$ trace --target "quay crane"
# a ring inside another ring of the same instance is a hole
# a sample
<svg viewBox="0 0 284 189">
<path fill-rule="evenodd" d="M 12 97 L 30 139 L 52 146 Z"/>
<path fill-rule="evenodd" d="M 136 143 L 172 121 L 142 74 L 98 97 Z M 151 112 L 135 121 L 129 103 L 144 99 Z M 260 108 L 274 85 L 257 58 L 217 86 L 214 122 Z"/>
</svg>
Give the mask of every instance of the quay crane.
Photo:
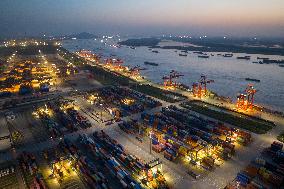
<svg viewBox="0 0 284 189">
<path fill-rule="evenodd" d="M 184 76 L 184 75 L 179 73 L 176 71 L 172 70 L 170 73 L 172 78 L 172 81 L 175 88 L 178 84 L 176 80 L 178 78 Z"/>
<path fill-rule="evenodd" d="M 123 67 L 121 66 L 124 62 L 120 59 L 115 59 L 107 58 L 105 64 L 106 62 L 106 66 L 108 66 L 116 70 L 116 71 L 121 69 Z"/>
<path fill-rule="evenodd" d="M 196 97 L 201 98 L 201 96 L 202 86 L 198 83 L 194 82 L 196 83 L 193 83 L 192 88 L 193 96 Z"/>
<path fill-rule="evenodd" d="M 80 51 L 76 52 L 75 53 L 79 56 L 86 59 L 91 61 L 95 61 L 97 63 L 101 62 L 100 61 L 100 56 L 99 56 L 95 54 L 91 52 L 93 51 L 81 49 Z"/>
<path fill-rule="evenodd" d="M 121 66 L 124 62 L 120 59 L 114 59 L 113 64 L 114 64 L 116 68 L 121 68 Z"/>
<path fill-rule="evenodd" d="M 108 59 L 107 58 L 105 62 L 106 66 L 112 66 L 113 64 L 113 60 L 109 58 Z"/>
<path fill-rule="evenodd" d="M 194 98 L 195 97 L 202 98 L 200 97 L 207 96 L 208 93 L 207 88 L 207 84 L 213 83 L 215 81 L 213 80 L 209 80 L 206 75 L 201 75 L 200 79 L 199 79 L 198 83 L 193 83 L 192 88 Z"/>
<path fill-rule="evenodd" d="M 181 77 L 185 75 L 181 74 L 178 72 L 174 70 L 173 69 L 167 77 L 167 75 L 162 77 L 162 78 L 164 81 L 164 87 L 166 88 L 177 87 L 178 84 L 177 83 L 176 78 L 177 80 L 180 76 Z"/>
<path fill-rule="evenodd" d="M 239 93 L 237 97 L 237 109 L 239 109 L 246 110 L 251 109 L 253 108 L 254 100 L 254 96 L 257 91 L 254 87 L 253 84 L 248 84 L 244 92 L 245 93 Z"/>
<path fill-rule="evenodd" d="M 78 54 L 78 55 L 84 58 L 91 58 L 93 55 L 91 51 L 82 49 L 76 53 Z"/>
<path fill-rule="evenodd" d="M 136 77 L 140 75 L 140 71 L 142 70 L 146 70 L 146 68 L 142 68 L 138 65 L 134 67 L 129 69 L 129 71 L 132 77 Z"/>
</svg>

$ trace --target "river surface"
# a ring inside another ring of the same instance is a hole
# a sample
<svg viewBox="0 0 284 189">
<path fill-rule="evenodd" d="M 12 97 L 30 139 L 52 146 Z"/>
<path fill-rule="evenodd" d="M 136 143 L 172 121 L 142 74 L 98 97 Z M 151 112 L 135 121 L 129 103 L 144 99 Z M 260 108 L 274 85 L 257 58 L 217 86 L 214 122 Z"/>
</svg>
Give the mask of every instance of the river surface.
<svg viewBox="0 0 284 189">
<path fill-rule="evenodd" d="M 67 40 L 63 41 L 63 47 L 73 52 L 82 49 L 92 50 L 94 53 L 99 54 L 105 58 L 110 57 L 123 59 L 125 63 L 124 64 L 131 67 L 138 65 L 147 69 L 140 72 L 146 78 L 156 83 L 163 83 L 162 76 L 167 74 L 172 70 L 176 70 L 185 76 L 178 79 L 180 82 L 191 86 L 193 82 L 197 82 L 199 80 L 201 73 L 207 75 L 208 79 L 214 80 L 215 82 L 208 85 L 208 88 L 220 95 L 229 97 L 234 101 L 236 101 L 236 97 L 239 92 L 244 91 L 248 83 L 253 83 L 255 87 L 258 91 L 255 95 L 255 103 L 269 108 L 284 112 L 284 68 L 274 64 L 256 64 L 251 62 L 259 61 L 256 57 L 267 57 L 273 59 L 284 59 L 284 57 L 271 55 L 251 55 L 251 60 L 240 60 L 235 57 L 240 56 L 244 56 L 247 54 L 240 54 L 234 53 L 233 57 L 227 57 L 217 56 L 218 52 L 214 53 L 208 53 L 208 55 L 215 54 L 208 59 L 198 58 L 198 55 L 191 52 L 185 57 L 179 55 L 180 52 L 173 49 L 156 49 L 160 53 L 154 53 L 146 47 L 137 47 L 135 50 L 125 46 L 118 48 L 111 46 L 118 41 L 111 39 L 101 41 L 101 39 L 90 39 L 86 40 Z M 159 66 L 144 65 L 144 61 L 154 62 L 159 64 Z M 255 82 L 246 81 L 245 78 L 252 78 L 262 80 L 259 83 Z"/>
</svg>

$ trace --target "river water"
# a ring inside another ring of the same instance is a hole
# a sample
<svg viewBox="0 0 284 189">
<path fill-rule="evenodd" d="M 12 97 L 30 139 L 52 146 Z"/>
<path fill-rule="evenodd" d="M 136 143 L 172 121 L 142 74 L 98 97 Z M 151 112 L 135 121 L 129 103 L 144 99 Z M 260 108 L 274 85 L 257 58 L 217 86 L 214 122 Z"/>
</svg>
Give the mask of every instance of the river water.
<svg viewBox="0 0 284 189">
<path fill-rule="evenodd" d="M 243 56 L 247 54 L 240 54 L 234 53 L 233 57 L 227 57 L 217 56 L 218 53 L 207 53 L 215 55 L 207 59 L 202 58 L 198 58 L 198 55 L 190 52 L 187 57 L 179 56 L 179 51 L 163 49 L 157 49 L 160 53 L 154 53 L 149 50 L 148 47 L 138 47 L 135 49 L 123 46 L 120 48 L 116 48 L 110 45 L 117 43 L 116 41 L 111 39 L 101 41 L 101 39 L 90 39 L 86 40 L 67 40 L 63 41 L 63 47 L 71 51 L 76 51 L 82 49 L 92 50 L 94 53 L 99 54 L 104 58 L 111 57 L 120 58 L 124 60 L 124 64 L 131 67 L 138 65 L 148 70 L 141 71 L 141 74 L 150 80 L 156 83 L 163 83 L 162 76 L 167 74 L 172 70 L 176 70 L 184 75 L 184 77 L 179 78 L 179 81 L 187 85 L 191 85 L 199 79 L 201 74 L 207 75 L 208 79 L 213 79 L 215 82 L 208 85 L 208 88 L 220 95 L 229 97 L 235 101 L 237 94 L 245 89 L 248 83 L 253 83 L 255 87 L 258 91 L 255 95 L 255 103 L 266 107 L 284 112 L 284 68 L 274 64 L 256 64 L 251 62 L 258 61 L 256 57 L 267 57 L 273 59 L 284 59 L 284 57 L 269 55 L 251 55 L 251 60 L 240 60 L 235 57 L 239 56 Z M 259 83 L 246 81 L 245 78 L 252 78 L 262 80 Z M 144 61 L 154 62 L 159 64 L 159 66 L 144 65 Z"/>
</svg>

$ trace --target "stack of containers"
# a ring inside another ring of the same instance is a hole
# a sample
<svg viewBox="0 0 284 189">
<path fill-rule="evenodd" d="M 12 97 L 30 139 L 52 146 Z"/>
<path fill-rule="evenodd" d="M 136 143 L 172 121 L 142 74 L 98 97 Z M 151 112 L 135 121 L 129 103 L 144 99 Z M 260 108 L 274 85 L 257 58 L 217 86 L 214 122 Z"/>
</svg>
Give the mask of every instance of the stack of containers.
<svg viewBox="0 0 284 189">
<path fill-rule="evenodd" d="M 33 182 L 32 186 L 29 187 L 33 188 L 46 189 L 47 188 L 44 183 L 43 179 L 39 176 L 35 176 L 33 180 Z"/>
<path fill-rule="evenodd" d="M 67 114 L 66 114 L 62 111 L 59 110 L 56 115 L 57 115 L 58 119 L 61 121 L 62 125 L 72 131 L 76 130 L 75 129 L 74 125 L 75 126 L 72 121 Z"/>
<path fill-rule="evenodd" d="M 108 182 L 104 175 L 100 172 L 98 170 L 94 164 L 88 159 L 84 156 L 81 156 L 77 162 L 77 167 L 80 171 L 81 174 L 83 174 L 83 178 L 85 178 L 85 180 L 91 187 L 96 188 L 101 188 L 105 189 L 109 188 L 108 186 Z"/>
<path fill-rule="evenodd" d="M 36 162 L 35 157 L 34 155 L 26 152 L 24 152 L 20 155 L 19 160 L 21 165 L 23 169 L 24 170 L 29 172 L 31 176 L 32 175 L 35 174 L 37 171 L 38 170 Z"/>
<path fill-rule="evenodd" d="M 68 115 L 70 116 L 72 120 L 83 128 L 87 128 L 92 126 L 91 125 L 87 118 L 86 117 L 81 115 L 77 110 L 71 108 L 67 110 Z"/>
<path fill-rule="evenodd" d="M 235 145 L 232 144 L 228 142 L 224 141 L 223 140 L 222 146 L 224 149 L 225 150 L 229 152 L 230 154 L 234 154 L 235 152 Z"/>
<path fill-rule="evenodd" d="M 247 186 L 247 183 L 248 185 L 251 179 L 247 174 L 243 172 L 239 172 L 237 175 L 236 180 L 241 184 L 239 185 L 246 186 Z"/>
<path fill-rule="evenodd" d="M 43 115 L 42 120 L 44 124 L 45 125 L 46 125 L 50 134 L 52 138 L 55 138 L 62 135 L 61 132 L 59 125 L 54 121 L 52 119 L 45 115 Z"/>
<path fill-rule="evenodd" d="M 246 145 L 250 142 L 251 142 L 252 138 L 250 133 L 243 131 L 241 131 L 241 130 L 237 132 L 238 137 L 237 138 L 237 142 L 241 144 Z"/>
<path fill-rule="evenodd" d="M 101 132 L 99 136 L 98 133 L 94 133 L 94 135 L 97 139 L 99 144 L 101 147 L 99 148 L 104 148 L 110 154 L 115 155 L 106 160 L 106 165 L 112 174 L 116 176 L 120 181 L 124 188 L 141 188 L 140 184 L 135 181 L 129 174 L 125 169 L 124 167 L 128 167 L 133 172 L 138 171 L 138 173 L 141 168 L 142 170 L 140 163 L 138 163 L 138 159 L 135 159 L 125 153 L 124 148 L 114 140 L 109 137 L 108 135 L 103 132 Z M 128 156 L 128 160 L 126 162 L 126 156 Z M 121 164 L 125 165 L 123 167 Z"/>
<path fill-rule="evenodd" d="M 134 123 L 127 122 L 123 122 L 123 123 L 118 124 L 119 128 L 128 134 L 134 134 L 136 132 L 133 126 L 135 125 L 133 125 Z"/>
<path fill-rule="evenodd" d="M 270 148 L 266 151 L 267 153 L 266 155 L 261 158 L 256 158 L 255 161 L 250 163 L 242 172 L 238 173 L 236 180 L 240 182 L 241 185 L 246 187 L 247 189 L 264 188 L 280 188 L 283 186 L 284 182 L 284 174 L 283 170 L 284 166 L 283 163 L 279 157 L 282 151 L 283 145 L 283 144 L 275 141 L 271 144 Z"/>
<path fill-rule="evenodd" d="M 172 161 L 173 161 L 177 158 L 178 154 L 178 150 L 171 144 L 170 143 L 166 143 L 165 146 L 164 157 L 169 160 Z"/>
</svg>

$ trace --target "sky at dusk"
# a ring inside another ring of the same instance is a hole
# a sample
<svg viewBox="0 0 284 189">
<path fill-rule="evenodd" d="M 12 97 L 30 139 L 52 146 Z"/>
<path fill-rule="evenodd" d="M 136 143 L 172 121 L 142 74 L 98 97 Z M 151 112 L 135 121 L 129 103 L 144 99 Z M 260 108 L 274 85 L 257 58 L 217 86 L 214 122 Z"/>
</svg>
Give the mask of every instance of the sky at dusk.
<svg viewBox="0 0 284 189">
<path fill-rule="evenodd" d="M 149 35 L 172 34 L 185 35 L 183 34 L 196 35 L 219 36 L 223 35 L 234 36 L 268 36 L 275 37 L 284 36 L 284 0 L 0 0 L 0 36 L 4 37 L 8 36 L 39 35 L 45 34 L 49 35 L 68 34 L 86 31 L 97 34 L 110 34 Z"/>
</svg>

